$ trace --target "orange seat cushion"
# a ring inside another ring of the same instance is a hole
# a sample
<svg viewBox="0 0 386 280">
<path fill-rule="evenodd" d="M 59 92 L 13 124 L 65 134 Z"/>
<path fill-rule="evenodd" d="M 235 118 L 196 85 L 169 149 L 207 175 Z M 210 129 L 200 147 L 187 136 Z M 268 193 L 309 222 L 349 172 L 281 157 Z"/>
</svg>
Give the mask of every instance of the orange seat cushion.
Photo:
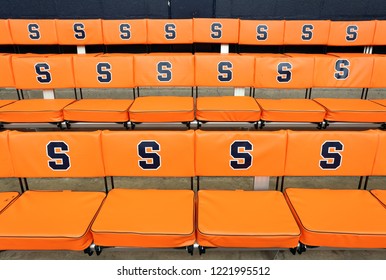
<svg viewBox="0 0 386 280">
<path fill-rule="evenodd" d="M 371 100 L 355 99 L 349 99 L 327 98 L 318 98 L 313 99 L 327 109 L 325 119 L 329 121 L 344 122 L 386 122 L 386 107 L 383 106 L 370 101 Z"/>
<path fill-rule="evenodd" d="M 381 105 L 386 107 L 386 99 L 379 99 L 375 100 L 370 100 L 373 102 Z"/>
<path fill-rule="evenodd" d="M 89 246 L 92 242 L 92 235 L 90 231 L 90 226 L 106 194 L 99 192 L 48 191 L 28 191 L 24 193 L 13 203 L 0 214 L 0 250 L 83 250 Z"/>
<path fill-rule="evenodd" d="M 64 108 L 63 112 L 64 114 L 64 119 L 70 121 L 97 122 L 125 122 L 129 120 L 128 110 L 134 100 L 110 99 L 83 99 L 78 101 L 77 101 Z"/>
<path fill-rule="evenodd" d="M 248 122 L 257 122 L 260 118 L 260 109 L 258 105 L 255 100 L 251 97 L 245 96 L 217 96 L 215 97 L 201 97 L 197 98 L 197 105 L 196 116 L 197 120 L 204 121 L 211 121 L 218 122 L 216 121 L 233 122 L 241 122 L 245 121 Z"/>
<path fill-rule="evenodd" d="M 256 99 L 262 110 L 262 114 L 261 119 L 265 121 L 280 122 L 321 122 L 324 120 L 325 112 L 324 108 L 317 103 L 312 100 L 308 99 Z"/>
<path fill-rule="evenodd" d="M 17 101 L 18 100 L 0 100 L 0 108 L 10 104 Z"/>
<path fill-rule="evenodd" d="M 386 190 L 371 190 L 371 192 L 386 208 Z"/>
<path fill-rule="evenodd" d="M 19 193 L 15 192 L 1 192 L 0 195 L 0 212 L 8 206 L 13 200 L 19 196 Z"/>
<path fill-rule="evenodd" d="M 289 248 L 296 247 L 298 243 L 300 232 L 295 220 L 286 202 L 282 193 L 275 191 L 237 191 L 215 190 L 200 190 L 198 193 L 198 204 L 197 241 L 201 246 L 214 247 L 265 248 L 263 247 L 278 248 Z"/>
<path fill-rule="evenodd" d="M 108 246 L 143 247 L 151 248 L 152 247 L 181 247 L 191 245 L 195 243 L 194 218 L 194 193 L 190 190 L 159 190 L 113 189 L 109 193 L 101 210 L 92 226 L 92 232 L 95 245 Z"/>
<path fill-rule="evenodd" d="M 136 98 L 129 110 L 130 120 L 137 123 L 144 122 L 188 122 L 194 120 L 194 102 L 192 97 L 161 96 L 151 96 L 147 97 L 140 97 Z"/>
<path fill-rule="evenodd" d="M 320 189 L 300 189 L 290 188 L 285 190 L 285 195 L 301 230 L 301 234 L 300 241 L 306 245 L 319 246 L 351 248 L 386 248 L 386 209 L 368 191 L 362 190 L 342 190 Z"/>
<path fill-rule="evenodd" d="M 20 100 L 0 108 L 0 121 L 5 122 L 11 123 L 13 122 L 17 123 L 32 122 L 60 122 L 64 120 L 63 115 L 63 108 L 75 101 L 76 100 L 70 99 L 23 99 L 25 100 Z"/>
</svg>

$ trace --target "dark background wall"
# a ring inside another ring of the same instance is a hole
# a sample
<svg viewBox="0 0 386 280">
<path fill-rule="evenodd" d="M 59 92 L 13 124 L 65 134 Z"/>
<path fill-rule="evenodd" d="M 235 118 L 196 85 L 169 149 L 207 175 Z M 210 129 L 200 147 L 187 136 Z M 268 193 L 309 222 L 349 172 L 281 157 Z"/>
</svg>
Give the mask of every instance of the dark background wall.
<svg viewBox="0 0 386 280">
<path fill-rule="evenodd" d="M 216 17 L 254 19 L 318 19 L 349 20 L 386 19 L 386 0 L 380 0 L 34 0 L 0 0 L 0 18 L 76 18 L 128 19 L 139 18 L 173 18 Z"/>
</svg>

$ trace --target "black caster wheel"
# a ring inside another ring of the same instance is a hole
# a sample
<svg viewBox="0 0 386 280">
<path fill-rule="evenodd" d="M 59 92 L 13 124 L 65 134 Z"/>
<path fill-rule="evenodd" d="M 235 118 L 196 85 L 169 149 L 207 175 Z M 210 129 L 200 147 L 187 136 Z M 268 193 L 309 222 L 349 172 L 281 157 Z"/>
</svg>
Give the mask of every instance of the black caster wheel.
<svg viewBox="0 0 386 280">
<path fill-rule="evenodd" d="M 298 248 L 291 248 L 289 249 L 292 254 L 295 255 L 296 255 L 297 249 Z"/>
<path fill-rule="evenodd" d="M 186 248 L 187 252 L 191 255 L 193 255 L 193 251 L 194 249 L 193 245 L 188 246 Z"/>
<path fill-rule="evenodd" d="M 200 255 L 205 254 L 206 250 L 206 248 L 202 246 L 199 246 L 198 249 L 199 249 L 199 253 Z"/>
<path fill-rule="evenodd" d="M 85 249 L 84 252 L 84 253 L 89 255 L 90 256 L 94 255 L 93 254 L 93 252 L 90 247 L 89 247 Z"/>
<path fill-rule="evenodd" d="M 96 244 L 95 249 L 96 255 L 99 256 L 102 252 L 102 247 L 97 245 Z"/>
<path fill-rule="evenodd" d="M 298 255 L 299 254 L 303 254 L 301 253 L 306 252 L 306 246 L 304 244 L 300 243 L 297 248 Z"/>
</svg>

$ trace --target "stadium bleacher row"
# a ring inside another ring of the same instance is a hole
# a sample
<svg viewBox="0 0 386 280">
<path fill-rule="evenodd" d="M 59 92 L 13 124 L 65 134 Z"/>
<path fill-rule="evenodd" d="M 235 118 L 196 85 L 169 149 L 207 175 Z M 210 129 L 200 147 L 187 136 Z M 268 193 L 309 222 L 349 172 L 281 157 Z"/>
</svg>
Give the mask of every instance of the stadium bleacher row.
<svg viewBox="0 0 386 280">
<path fill-rule="evenodd" d="M 26 178 L 22 187 L 25 193 L 1 192 L 0 233 L 0 250 L 85 250 L 89 253 L 91 243 L 99 255 L 103 248 L 116 247 L 167 248 L 187 247 L 191 254 L 196 241 L 202 254 L 207 247 L 234 248 L 289 248 L 302 254 L 300 243 L 304 245 L 350 248 L 386 248 L 386 211 L 385 190 L 297 189 L 288 187 L 283 194 L 277 190 L 256 191 L 226 190 L 191 190 L 122 189 L 106 185 L 106 193 L 99 191 L 90 192 L 58 190 L 38 191 L 29 190 Z M 98 177 L 133 176 L 177 177 L 212 176 L 353 176 L 384 175 L 386 171 L 384 152 L 386 133 L 377 130 L 334 132 L 323 131 L 313 132 L 284 130 L 271 132 L 247 131 L 231 131 L 226 133 L 219 131 L 150 131 L 30 132 L 7 131 L 0 133 L 1 149 L 1 177 L 34 178 Z M 302 154 L 302 160 L 298 156 L 301 149 L 307 149 Z M 365 150 L 360 148 L 363 142 L 369 147 Z"/>
<path fill-rule="evenodd" d="M 95 54 L 73 55 L 66 54 L 42 55 L 14 55 L 4 54 L 0 56 L 0 64 L 7 74 L 0 79 L 0 86 L 26 90 L 36 89 L 85 88 L 128 88 L 151 87 L 212 87 L 297 89 L 322 88 L 382 88 L 386 86 L 383 76 L 383 67 L 386 63 L 386 56 L 366 54 L 328 54 L 324 55 L 302 54 L 226 54 L 200 53 L 195 55 L 183 53 L 153 53 L 136 55 L 118 54 Z M 2 100 L 0 111 L 0 122 L 5 123 L 21 123 L 104 122 L 121 123 L 128 127 L 127 123 L 146 123 L 169 122 L 190 123 L 196 120 L 203 123 L 210 122 L 304 122 L 320 124 L 324 122 L 343 122 L 376 123 L 380 126 L 386 122 L 386 111 L 384 99 L 374 101 L 354 98 L 342 100 L 336 98 L 296 99 L 255 99 L 251 96 L 211 96 L 201 97 L 196 95 L 196 100 L 191 96 L 164 96 L 138 97 L 134 100 L 129 98 L 124 100 L 66 99 L 49 100 L 45 99 Z"/>
<path fill-rule="evenodd" d="M 6 19 L 0 20 L 3 35 L 0 41 L 0 45 L 95 45 L 102 44 L 108 45 L 125 44 L 181 44 L 204 43 L 222 43 L 248 45 L 316 45 L 341 46 L 368 46 L 385 45 L 385 40 L 383 35 L 386 28 L 386 21 L 382 20 L 360 21 L 301 20 L 244 20 L 225 18 L 195 18 L 193 19 L 131 19 L 123 20 L 79 19 L 75 20 L 59 19 L 55 20 L 45 19 Z"/>
<path fill-rule="evenodd" d="M 378 0 L 371 0 L 359 5 L 356 1 L 254 1 L 250 0 L 176 1 L 169 0 L 119 1 L 115 5 L 110 1 L 42 1 L 38 4 L 20 5 L 20 15 L 13 15 L 20 0 L 6 1 L 0 13 L 0 86 L 3 90 L 0 95 L 0 177 L 18 181 L 21 192 L 8 191 L 0 187 L 0 250 L 69 250 L 100 253 L 110 248 L 185 248 L 191 255 L 196 247 L 201 255 L 209 248 L 288 249 L 294 254 L 305 252 L 307 248 L 386 249 L 386 188 L 368 189 L 368 178 L 386 175 L 386 94 L 367 99 L 369 90 L 383 91 L 386 85 L 383 74 L 386 63 L 386 11 Z M 265 185 L 252 191 L 240 186 L 234 186 L 235 190 L 200 188 L 200 179 L 207 177 L 233 177 L 276 178 L 276 189 Z M 191 178 L 190 188 L 118 188 L 113 184 L 116 177 Z M 359 185 L 350 189 L 285 186 L 284 178 L 297 177 L 359 177 Z M 28 182 L 37 178 L 91 178 L 103 181 L 105 190 L 68 190 L 60 184 L 33 191 Z M 305 97 L 281 98 L 281 90 L 305 90 Z M 312 98 L 311 92 L 319 89 L 337 91 L 328 96 Z M 362 91 L 362 95 L 342 98 L 337 90 Z M 216 94 L 200 94 L 203 88 L 218 89 Z M 106 90 L 108 97 L 94 98 L 93 93 Z M 122 88 L 127 96 L 116 98 L 113 92 Z M 259 94 L 265 90 L 275 90 L 271 98 Z M 90 89 L 92 97 L 84 98 L 83 92 Z M 43 91 L 43 98 L 38 97 L 37 91 Z"/>
</svg>

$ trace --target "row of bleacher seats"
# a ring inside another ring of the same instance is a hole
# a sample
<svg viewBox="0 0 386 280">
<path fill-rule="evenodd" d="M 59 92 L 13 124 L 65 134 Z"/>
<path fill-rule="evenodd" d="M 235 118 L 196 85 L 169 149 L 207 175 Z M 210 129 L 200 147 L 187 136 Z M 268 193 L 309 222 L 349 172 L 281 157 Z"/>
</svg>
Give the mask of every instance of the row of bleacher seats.
<svg viewBox="0 0 386 280">
<path fill-rule="evenodd" d="M 284 193 L 272 190 L 261 191 L 199 190 L 195 196 L 194 189 L 111 189 L 106 188 L 107 195 L 102 192 L 54 190 L 42 191 L 25 190 L 21 195 L 14 192 L 0 192 L 0 250 L 85 250 L 93 243 L 100 254 L 102 247 L 126 247 L 163 248 L 190 247 L 197 242 L 202 252 L 206 247 L 251 248 L 296 248 L 300 244 L 306 245 L 348 248 L 386 248 L 386 190 L 301 189 L 287 188 Z M 26 178 L 132 176 L 179 177 L 208 176 L 256 176 L 260 175 L 283 176 L 353 176 L 386 175 L 385 150 L 386 132 L 374 130 L 364 131 L 328 132 L 284 131 L 266 132 L 228 131 L 190 131 L 105 131 L 83 132 L 28 132 L 6 131 L 0 133 L 0 176 Z"/>
<path fill-rule="evenodd" d="M 225 54 L 203 53 L 192 54 L 184 53 L 152 53 L 150 54 L 88 54 L 84 55 L 58 54 L 53 55 L 19 54 L 0 54 L 0 65 L 2 69 L 2 75 L 0 79 L 0 87 L 14 87 L 18 89 L 48 89 L 71 88 L 119 88 L 175 86 L 180 87 L 239 87 L 303 89 L 310 88 L 386 88 L 386 83 L 383 77 L 383 70 L 386 64 L 386 55 L 374 54 L 340 53 L 318 54 Z"/>
<path fill-rule="evenodd" d="M 253 97 L 245 96 L 197 97 L 195 106 L 192 97 L 163 97 L 140 97 L 134 100 L 126 99 L 84 99 L 80 100 L 70 99 L 26 99 L 17 101 L 7 100 L 0 100 L 0 122 L 4 124 L 11 123 L 54 123 L 62 128 L 71 128 L 71 123 L 121 123 L 123 128 L 135 127 L 135 124 L 148 123 L 185 123 L 189 128 L 191 123 L 197 121 L 201 123 L 212 122 L 245 122 L 257 124 L 259 122 L 281 122 L 284 127 L 284 122 L 307 123 L 315 123 L 315 128 L 325 128 L 329 127 L 321 126 L 323 122 L 341 122 L 378 124 L 380 129 L 386 121 L 386 99 L 374 100 L 326 98 L 304 99 L 254 99 Z"/>
<path fill-rule="evenodd" d="M 381 20 L 361 21 L 300 20 L 247 20 L 216 18 L 195 18 L 193 19 L 149 19 L 105 20 L 99 19 L 69 20 L 59 19 L 55 20 L 43 19 L 6 19 L 0 20 L 0 28 L 2 32 L 0 44 L 11 45 L 84 45 L 103 44 L 107 45 L 132 44 L 181 44 L 204 43 L 220 43 L 250 45 L 319 45 L 342 46 L 356 46 L 385 45 L 385 39 L 383 35 L 386 29 L 386 21 Z"/>
<path fill-rule="evenodd" d="M 0 86 L 21 89 L 98 88 L 170 87 L 237 87 L 306 89 L 311 88 L 381 88 L 386 87 L 383 70 L 386 64 L 386 56 L 365 54 L 257 54 L 219 54 L 207 53 L 193 54 L 171 53 L 133 55 L 124 54 L 48 55 L 38 55 L 32 54 L 18 55 L 0 54 L 0 65 L 4 72 L 0 79 Z M 261 120 L 271 122 L 301 122 L 320 123 L 324 121 L 341 122 L 384 123 L 386 119 L 385 99 L 373 100 L 325 98 L 307 99 L 268 99 L 236 96 L 197 97 L 196 102 L 192 96 L 150 96 L 133 99 L 100 100 L 84 99 L 77 101 L 70 99 L 45 100 L 41 99 L 13 100 L 1 100 L 0 121 L 4 123 L 23 122 L 113 122 L 124 123 L 130 121 L 134 123 L 159 122 L 191 122 L 195 120 L 203 122 L 256 122 Z"/>
</svg>

